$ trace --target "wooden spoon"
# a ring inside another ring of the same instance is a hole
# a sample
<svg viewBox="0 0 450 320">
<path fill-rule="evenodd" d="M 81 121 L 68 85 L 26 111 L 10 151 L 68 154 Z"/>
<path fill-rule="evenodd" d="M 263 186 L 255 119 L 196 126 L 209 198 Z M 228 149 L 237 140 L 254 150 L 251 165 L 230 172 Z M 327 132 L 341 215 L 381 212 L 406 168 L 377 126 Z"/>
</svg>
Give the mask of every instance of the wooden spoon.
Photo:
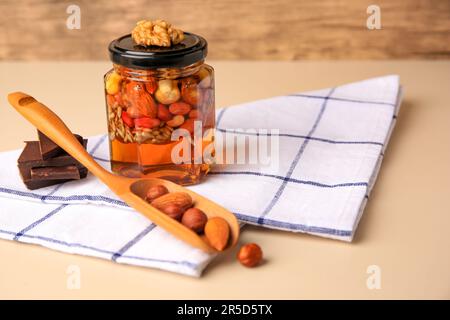
<svg viewBox="0 0 450 320">
<path fill-rule="evenodd" d="M 170 192 L 178 191 L 187 193 L 192 197 L 195 206 L 205 212 L 208 217 L 219 216 L 223 218 L 228 222 L 230 229 L 230 238 L 228 248 L 235 245 L 239 236 L 239 225 L 235 216 L 228 210 L 188 189 L 166 180 L 154 178 L 129 178 L 113 174 L 101 167 L 88 153 L 82 146 L 60 118 L 47 107 L 30 96 L 21 92 L 16 92 L 8 95 L 8 101 L 15 109 L 38 129 L 86 167 L 89 171 L 97 177 L 130 206 L 170 233 L 193 246 L 210 253 L 217 252 L 201 237 L 191 230 L 147 203 L 144 199 L 147 189 L 155 185 L 165 185 Z"/>
</svg>

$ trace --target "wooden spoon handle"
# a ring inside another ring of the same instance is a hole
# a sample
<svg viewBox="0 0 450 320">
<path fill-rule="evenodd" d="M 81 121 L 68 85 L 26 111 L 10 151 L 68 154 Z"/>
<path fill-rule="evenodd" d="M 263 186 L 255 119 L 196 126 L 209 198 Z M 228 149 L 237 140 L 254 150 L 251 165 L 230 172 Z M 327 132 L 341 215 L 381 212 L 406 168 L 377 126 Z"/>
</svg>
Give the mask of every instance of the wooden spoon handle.
<svg viewBox="0 0 450 320">
<path fill-rule="evenodd" d="M 16 110 L 38 129 L 86 167 L 90 172 L 106 183 L 105 178 L 112 175 L 99 165 L 89 154 L 83 147 L 62 120 L 53 112 L 43 104 L 39 102 L 29 95 L 21 92 L 15 92 L 8 95 L 8 101 Z"/>
</svg>

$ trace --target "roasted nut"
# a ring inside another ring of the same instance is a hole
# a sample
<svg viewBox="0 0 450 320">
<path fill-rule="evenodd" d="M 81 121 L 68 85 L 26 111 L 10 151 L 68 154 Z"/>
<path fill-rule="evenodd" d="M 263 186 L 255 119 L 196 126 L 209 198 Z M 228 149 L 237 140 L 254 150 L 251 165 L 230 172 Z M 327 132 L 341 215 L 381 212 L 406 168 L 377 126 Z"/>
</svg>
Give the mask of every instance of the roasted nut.
<svg viewBox="0 0 450 320">
<path fill-rule="evenodd" d="M 170 217 L 178 221 L 180 221 L 180 220 L 184 214 L 184 209 L 180 206 L 176 204 L 168 204 L 168 205 L 164 207 L 161 209 L 159 209 Z"/>
<path fill-rule="evenodd" d="M 193 106 L 197 105 L 199 101 L 199 96 L 200 96 L 198 88 L 197 83 L 193 77 L 189 77 L 184 79 L 183 79 L 181 83 L 181 95 L 184 101 Z"/>
<path fill-rule="evenodd" d="M 142 115 L 138 108 L 132 107 L 128 107 L 126 110 L 127 114 L 132 118 L 135 119 L 133 118 L 138 118 L 143 116 L 143 113 Z"/>
<path fill-rule="evenodd" d="M 140 20 L 136 25 L 132 32 L 132 37 L 135 42 L 140 45 L 147 46 L 152 46 L 150 45 L 169 47 L 173 44 L 178 44 L 184 39 L 184 35 L 183 31 L 174 27 L 169 23 L 163 20 L 157 20 L 153 21 L 149 20 Z"/>
<path fill-rule="evenodd" d="M 152 118 L 156 118 L 157 114 L 157 106 L 154 100 L 150 94 L 146 91 L 145 91 L 143 83 L 135 81 L 131 81 L 126 84 L 125 88 L 127 101 L 129 105 L 127 109 L 128 114 L 133 118 L 147 117 Z"/>
<path fill-rule="evenodd" d="M 199 233 L 203 232 L 206 223 L 208 219 L 205 213 L 199 209 L 197 208 L 190 208 L 184 212 L 181 222 L 184 225 L 195 232 Z"/>
<path fill-rule="evenodd" d="M 177 101 L 180 97 L 180 92 L 177 85 L 177 82 L 173 80 L 169 80 L 165 79 L 167 80 L 160 80 L 158 83 L 158 88 L 155 93 L 155 97 L 160 103 L 168 105 Z"/>
<path fill-rule="evenodd" d="M 240 262 L 243 265 L 247 267 L 254 267 L 259 264 L 262 260 L 263 254 L 261 249 L 257 244 L 253 243 L 249 243 L 241 247 L 239 251 L 238 250 L 237 258 Z"/>
<path fill-rule="evenodd" d="M 134 125 L 135 123 L 136 128 L 152 128 L 159 127 L 160 123 L 160 120 L 156 118 L 150 118 L 145 117 L 141 118 L 138 118 L 134 120 Z"/>
<path fill-rule="evenodd" d="M 168 189 L 163 185 L 156 185 L 149 188 L 146 194 L 145 200 L 149 202 L 150 202 L 161 196 L 169 193 Z"/>
<path fill-rule="evenodd" d="M 152 93 L 153 95 L 157 88 L 157 82 L 155 78 L 151 77 L 147 80 L 146 79 L 145 86 L 146 89 L 151 95 Z"/>
<path fill-rule="evenodd" d="M 191 207 L 193 203 L 191 196 L 188 193 L 184 192 L 171 192 L 173 193 L 168 193 L 161 196 L 152 201 L 151 204 L 152 205 L 158 209 L 163 210 L 165 206 L 169 205 L 170 204 L 174 204 L 178 205 L 185 210 Z"/>
<path fill-rule="evenodd" d="M 122 79 L 120 75 L 114 71 L 109 74 L 106 77 L 105 87 L 108 94 L 113 95 L 114 95 L 119 92 L 120 87 L 120 83 Z"/>
<path fill-rule="evenodd" d="M 173 116 L 169 111 L 169 110 L 166 106 L 162 104 L 158 104 L 158 118 L 162 121 L 168 121 L 172 119 L 173 117 Z"/>
<path fill-rule="evenodd" d="M 136 131 L 134 134 L 134 138 L 135 142 L 140 143 L 142 143 L 149 139 L 151 137 L 146 136 L 145 133 L 146 132 Z"/>
<path fill-rule="evenodd" d="M 219 251 L 223 251 L 226 247 L 228 243 L 230 230 L 229 231 L 229 226 L 226 220 L 220 217 L 213 217 L 207 220 L 204 230 L 204 232 L 209 243 L 212 247 Z"/>
<path fill-rule="evenodd" d="M 173 128 L 177 127 L 183 124 L 185 120 L 183 116 L 181 115 L 175 115 L 172 120 L 166 122 L 167 125 Z"/>
<path fill-rule="evenodd" d="M 171 41 L 170 36 L 167 31 L 167 25 L 159 22 L 160 21 L 155 21 L 155 23 L 149 20 L 141 20 L 143 21 L 138 21 L 135 27 L 132 31 L 132 37 L 135 42 L 140 45 L 147 46 L 155 45 L 156 46 L 160 46 L 171 47 Z"/>
<path fill-rule="evenodd" d="M 177 44 L 183 41 L 184 39 L 184 34 L 182 30 L 171 27 L 168 30 L 172 43 L 173 44 Z"/>
<path fill-rule="evenodd" d="M 122 114 L 121 114 L 123 122 L 124 122 L 124 124 L 131 128 L 134 127 L 134 122 L 132 118 L 130 117 L 126 111 L 122 111 Z"/>
<path fill-rule="evenodd" d="M 190 119 L 185 120 L 183 124 L 180 127 L 180 128 L 185 129 L 192 135 L 194 132 L 194 125 L 195 119 L 188 118 Z"/>
<path fill-rule="evenodd" d="M 188 104 L 184 102 L 175 102 L 170 105 L 169 108 L 170 113 L 174 114 L 175 115 L 184 115 L 188 114 L 191 110 L 191 106 Z"/>
<path fill-rule="evenodd" d="M 188 117 L 189 115 L 189 118 L 193 119 L 197 119 L 201 118 L 201 114 L 199 110 L 198 109 L 194 109 L 190 111 Z"/>
</svg>

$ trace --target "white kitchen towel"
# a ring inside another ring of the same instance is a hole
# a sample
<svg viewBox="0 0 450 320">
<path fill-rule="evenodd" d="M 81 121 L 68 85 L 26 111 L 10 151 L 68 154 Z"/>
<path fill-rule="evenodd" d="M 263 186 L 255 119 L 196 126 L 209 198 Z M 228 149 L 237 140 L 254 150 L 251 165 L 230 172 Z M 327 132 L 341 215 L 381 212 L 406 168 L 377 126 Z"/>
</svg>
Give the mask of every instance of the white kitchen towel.
<svg viewBox="0 0 450 320">
<path fill-rule="evenodd" d="M 202 183 L 189 188 L 232 210 L 242 222 L 295 232 L 303 232 L 348 241 L 352 240 L 379 169 L 384 152 L 396 120 L 401 98 L 398 75 L 390 75 L 317 91 L 281 96 L 222 109 L 217 113 L 217 132 L 242 138 L 255 136 L 259 139 L 276 136 L 279 147 L 278 166 L 235 164 L 216 166 Z M 212 257 L 179 241 L 128 207 L 91 174 L 85 179 L 31 191 L 27 190 L 20 179 L 16 166 L 20 150 L 0 154 L 0 197 L 0 238 L 38 244 L 62 251 L 110 259 L 117 262 L 158 268 L 195 276 L 199 276 Z M 89 137 L 88 150 L 102 165 L 109 168 L 107 136 Z M 253 129 L 277 129 L 279 132 L 259 131 Z"/>
</svg>

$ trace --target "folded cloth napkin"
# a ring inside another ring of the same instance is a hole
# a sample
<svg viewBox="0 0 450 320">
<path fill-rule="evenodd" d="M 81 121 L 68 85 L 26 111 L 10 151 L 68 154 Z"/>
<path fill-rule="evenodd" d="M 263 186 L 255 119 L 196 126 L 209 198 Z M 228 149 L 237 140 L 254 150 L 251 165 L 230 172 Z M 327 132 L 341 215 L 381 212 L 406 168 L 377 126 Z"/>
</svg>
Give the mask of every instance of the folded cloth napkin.
<svg viewBox="0 0 450 320">
<path fill-rule="evenodd" d="M 189 188 L 232 210 L 242 222 L 295 232 L 303 232 L 347 241 L 351 241 L 376 178 L 390 134 L 395 123 L 401 96 L 398 76 L 393 75 L 363 81 L 328 89 L 267 99 L 219 110 L 217 117 L 217 132 L 230 134 L 238 137 L 256 135 L 250 128 L 278 129 L 267 134 L 278 138 L 279 157 L 277 166 L 236 164 L 215 167 L 205 181 Z M 0 238 L 38 244 L 61 251 L 99 257 L 122 263 L 158 268 L 198 277 L 214 256 L 206 254 L 179 241 L 127 206 L 91 174 L 85 179 L 31 191 L 27 190 L 20 179 L 15 165 L 21 150 L 0 153 L 0 197 Z M 109 169 L 107 136 L 98 136 L 89 138 L 88 150 L 97 161 Z M 263 138 L 265 132 L 257 132 L 256 137 Z"/>
</svg>

